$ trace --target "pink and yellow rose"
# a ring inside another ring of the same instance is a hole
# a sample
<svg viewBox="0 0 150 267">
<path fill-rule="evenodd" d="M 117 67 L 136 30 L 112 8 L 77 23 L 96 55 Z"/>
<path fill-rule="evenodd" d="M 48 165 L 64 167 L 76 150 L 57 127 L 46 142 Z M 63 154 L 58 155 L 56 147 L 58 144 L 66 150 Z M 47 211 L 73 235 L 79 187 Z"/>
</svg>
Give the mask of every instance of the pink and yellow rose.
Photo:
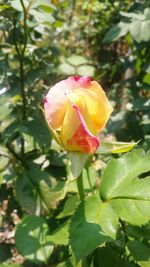
<svg viewBox="0 0 150 267">
<path fill-rule="evenodd" d="M 44 100 L 44 110 L 46 119 L 51 129 L 55 131 L 58 138 L 60 142 L 65 149 L 69 151 L 76 151 L 86 153 L 94 153 L 97 149 L 99 145 L 99 140 L 97 134 L 102 131 L 102 130 L 106 124 L 113 109 L 107 98 L 105 93 L 101 87 L 97 82 L 92 80 L 88 77 L 84 77 L 74 76 L 60 82 L 53 86 L 49 91 Z"/>
</svg>

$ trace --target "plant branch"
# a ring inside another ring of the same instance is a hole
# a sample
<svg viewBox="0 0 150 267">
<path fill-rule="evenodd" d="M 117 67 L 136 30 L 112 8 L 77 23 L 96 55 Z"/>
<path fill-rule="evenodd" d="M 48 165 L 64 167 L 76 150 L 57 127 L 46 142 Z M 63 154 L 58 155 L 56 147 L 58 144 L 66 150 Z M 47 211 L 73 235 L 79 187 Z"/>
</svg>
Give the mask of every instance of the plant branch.
<svg viewBox="0 0 150 267">
<path fill-rule="evenodd" d="M 27 43 L 27 38 L 28 34 L 27 29 L 27 14 L 25 6 L 23 0 L 20 0 L 21 5 L 23 10 L 23 14 L 24 16 L 23 21 L 24 35 L 24 44 L 22 52 L 22 55 L 24 55 L 26 49 Z"/>
<path fill-rule="evenodd" d="M 26 117 L 26 99 L 25 92 L 24 75 L 23 59 L 23 55 L 21 50 L 19 49 L 16 37 L 16 22 L 15 17 L 13 22 L 14 26 L 14 33 L 13 35 L 14 39 L 14 43 L 17 55 L 18 55 L 19 65 L 20 81 L 20 87 L 22 99 L 22 121 L 24 121 Z M 23 157 L 24 153 L 24 140 L 22 137 L 21 142 L 21 154 Z"/>
<path fill-rule="evenodd" d="M 77 186 L 79 195 L 81 202 L 84 202 L 85 194 L 84 193 L 83 178 L 83 173 L 82 171 L 80 175 L 77 179 Z"/>
<path fill-rule="evenodd" d="M 87 173 L 87 177 L 90 188 L 92 193 L 94 194 L 93 186 L 92 185 L 90 177 L 89 168 L 86 169 Z"/>
<path fill-rule="evenodd" d="M 22 99 L 22 123 L 26 118 L 26 104 L 27 106 L 25 91 L 25 81 L 24 64 L 24 56 L 27 44 L 27 39 L 28 35 L 27 28 L 27 22 L 26 24 L 27 18 L 27 14 L 25 6 L 23 0 L 20 0 L 21 5 L 23 10 L 23 22 L 24 36 L 24 40 L 23 49 L 19 48 L 16 36 L 16 22 L 15 17 L 13 22 L 14 26 L 14 43 L 16 51 L 18 56 L 19 62 L 20 82 L 20 86 Z M 21 155 L 24 156 L 24 146 L 25 146 L 24 142 L 24 138 L 22 138 L 21 141 Z"/>
<path fill-rule="evenodd" d="M 13 145 L 10 145 L 7 141 L 6 146 L 11 153 L 17 160 L 21 162 L 24 167 L 28 169 L 28 167 L 26 163 L 22 158 L 22 157 L 19 156 L 14 150 L 12 146 Z"/>
</svg>

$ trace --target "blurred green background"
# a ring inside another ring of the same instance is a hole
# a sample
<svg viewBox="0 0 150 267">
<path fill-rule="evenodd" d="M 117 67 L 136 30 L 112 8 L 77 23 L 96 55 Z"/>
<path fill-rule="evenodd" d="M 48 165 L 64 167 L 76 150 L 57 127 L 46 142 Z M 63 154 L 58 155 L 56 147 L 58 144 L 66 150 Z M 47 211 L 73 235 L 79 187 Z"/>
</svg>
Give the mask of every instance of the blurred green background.
<svg viewBox="0 0 150 267">
<path fill-rule="evenodd" d="M 73 75 L 89 76 L 99 81 L 114 107 L 114 111 L 100 139 L 112 142 L 114 140 L 127 142 L 141 140 L 140 145 L 147 151 L 150 147 L 150 1 L 128 0 L 124 1 L 110 0 L 72 0 L 66 1 L 60 0 L 5 0 L 0 3 L 0 139 L 0 203 L 0 226 L 3 234 L 6 228 L 14 227 L 25 213 L 40 215 L 47 214 L 52 210 L 57 214 L 57 202 L 64 198 L 60 193 L 64 187 L 65 180 L 68 173 L 66 165 L 66 153 L 60 150 L 51 140 L 51 136 L 44 122 L 40 109 L 43 104 L 44 96 L 52 85 L 61 80 Z M 15 248 L 13 243 L 8 245 L 2 234 L 0 237 L 3 247 L 0 246 L 0 263 L 13 257 Z M 95 168 L 98 173 L 103 167 L 107 158 L 103 160 L 96 157 Z"/>
</svg>

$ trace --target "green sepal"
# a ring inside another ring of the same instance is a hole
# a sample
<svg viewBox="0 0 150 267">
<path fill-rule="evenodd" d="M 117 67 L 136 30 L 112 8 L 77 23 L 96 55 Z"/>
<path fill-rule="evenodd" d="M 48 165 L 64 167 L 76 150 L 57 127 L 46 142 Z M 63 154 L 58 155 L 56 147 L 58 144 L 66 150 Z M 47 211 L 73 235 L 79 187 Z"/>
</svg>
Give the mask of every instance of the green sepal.
<svg viewBox="0 0 150 267">
<path fill-rule="evenodd" d="M 112 143 L 102 142 L 100 145 L 100 146 L 96 152 L 97 153 L 103 154 L 114 153 L 118 154 L 120 153 L 124 153 L 129 151 L 133 149 L 140 141 L 136 142 L 132 142 L 128 143 L 124 142 L 110 142 Z"/>
<path fill-rule="evenodd" d="M 63 148 L 65 149 L 63 144 L 57 132 L 54 130 L 52 128 L 48 122 L 45 116 L 45 113 L 43 109 L 42 108 L 41 106 L 40 108 L 41 110 L 44 118 L 47 126 L 52 135 L 52 136 L 57 143 Z"/>
<path fill-rule="evenodd" d="M 70 167 L 71 169 L 72 174 L 74 177 L 75 178 L 79 177 L 84 167 L 89 156 L 89 154 L 85 154 L 80 152 L 69 152 L 68 154 L 71 165 Z"/>
</svg>

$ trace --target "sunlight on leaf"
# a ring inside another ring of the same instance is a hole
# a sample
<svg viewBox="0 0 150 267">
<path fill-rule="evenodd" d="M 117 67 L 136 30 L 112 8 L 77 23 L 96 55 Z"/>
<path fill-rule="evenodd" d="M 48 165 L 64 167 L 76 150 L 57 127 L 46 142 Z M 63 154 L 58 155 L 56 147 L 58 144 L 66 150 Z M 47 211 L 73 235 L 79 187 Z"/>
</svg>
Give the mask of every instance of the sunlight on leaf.
<svg viewBox="0 0 150 267">
<path fill-rule="evenodd" d="M 117 153 L 115 154 L 123 153 L 127 152 L 133 149 L 139 142 L 139 141 L 135 143 L 116 142 L 110 142 L 112 143 L 103 142 L 101 143 L 99 149 L 95 152 L 98 153 L 102 154 L 109 153 Z"/>
<path fill-rule="evenodd" d="M 138 150 L 126 154 L 120 158 L 111 160 L 104 171 L 101 178 L 100 195 L 104 202 L 108 201 L 119 217 L 124 220 L 131 224 L 136 225 L 141 225 L 147 223 L 150 219 L 150 211 L 149 207 L 150 203 L 150 193 L 149 189 L 150 185 L 150 176 L 142 179 L 136 177 L 150 171 L 150 154 L 144 154 L 142 150 Z"/>
<path fill-rule="evenodd" d="M 89 155 L 88 154 L 84 154 L 79 152 L 69 152 L 68 157 L 69 155 L 69 159 L 71 163 L 71 171 L 74 177 L 75 178 L 79 177 L 79 176 L 81 173 L 85 165 L 86 161 L 87 160 Z"/>
</svg>

